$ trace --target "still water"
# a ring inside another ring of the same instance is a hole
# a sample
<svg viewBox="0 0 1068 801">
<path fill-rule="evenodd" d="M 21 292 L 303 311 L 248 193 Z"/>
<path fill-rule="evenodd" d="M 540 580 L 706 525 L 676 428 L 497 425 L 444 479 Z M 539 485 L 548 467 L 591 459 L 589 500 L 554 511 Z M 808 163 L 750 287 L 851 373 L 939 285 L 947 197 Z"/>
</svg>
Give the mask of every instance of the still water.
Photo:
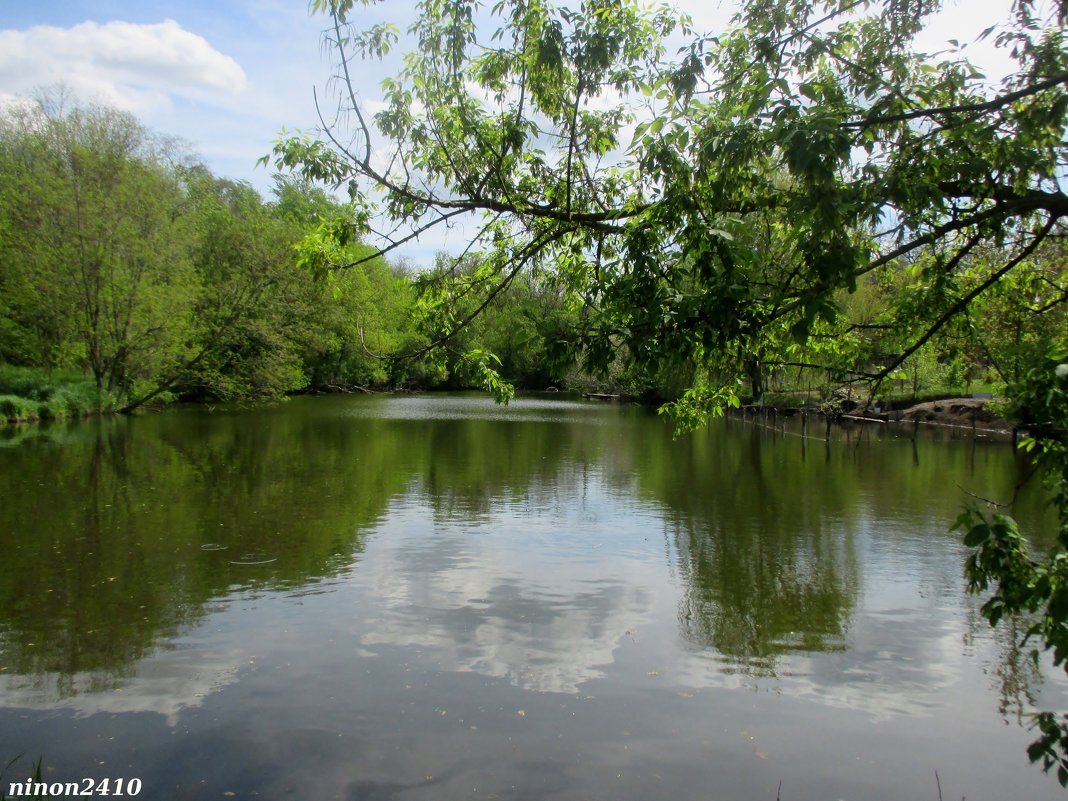
<svg viewBox="0 0 1068 801">
<path fill-rule="evenodd" d="M 139 777 L 146 799 L 674 799 L 818 801 L 939 798 L 998 801 L 1062 797 L 1056 781 L 1028 764 L 1020 710 L 1068 706 L 1065 683 L 1055 670 L 1037 671 L 1012 645 L 1020 631 L 990 632 L 964 588 L 960 537 L 947 531 L 967 493 L 1006 500 L 1026 470 L 1006 444 L 893 437 L 889 431 L 835 430 L 830 443 L 728 421 L 676 441 L 665 422 L 645 410 L 553 399 L 522 398 L 504 409 L 481 397 L 302 397 L 265 410 L 195 409 L 60 428 L 9 431 L 0 438 L 0 763 L 24 753 L 3 781 L 24 777 L 38 755 L 46 782 Z M 1034 491 L 1024 490 L 1017 514 L 1032 532 L 1049 526 Z"/>
</svg>

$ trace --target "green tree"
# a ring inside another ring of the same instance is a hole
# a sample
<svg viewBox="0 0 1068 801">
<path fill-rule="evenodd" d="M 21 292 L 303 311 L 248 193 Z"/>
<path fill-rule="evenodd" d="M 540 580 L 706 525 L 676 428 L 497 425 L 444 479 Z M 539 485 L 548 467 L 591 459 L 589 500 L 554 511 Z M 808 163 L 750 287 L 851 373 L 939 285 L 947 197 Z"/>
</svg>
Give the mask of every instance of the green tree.
<svg viewBox="0 0 1068 801">
<path fill-rule="evenodd" d="M 454 301 L 487 306 L 524 272 L 535 273 L 566 296 L 576 324 L 555 341 L 559 352 L 605 371 L 619 352 L 654 373 L 671 361 L 693 366 L 693 385 L 669 408 L 682 425 L 694 425 L 736 399 L 746 381 L 758 395 L 767 361 L 794 362 L 815 347 L 839 356 L 838 366 L 864 351 L 834 344 L 840 301 L 868 277 L 909 265 L 923 296 L 893 323 L 902 344 L 885 364 L 849 367 L 878 384 L 935 339 L 1005 277 L 1023 270 L 1044 243 L 1063 234 L 1068 64 L 1064 41 L 1068 2 L 1057 0 L 1042 19 L 1033 0 L 1015 0 L 1009 18 L 985 32 L 1014 58 L 1014 71 L 995 85 L 956 51 L 934 56 L 915 51 L 914 40 L 939 0 L 746 0 L 730 30 L 702 36 L 666 7 L 645 10 L 625 0 L 586 0 L 575 9 L 540 0 L 499 0 L 486 17 L 470 0 L 438 0 L 421 4 L 401 74 L 385 82 L 386 108 L 373 116 L 360 107 L 350 77 L 357 59 L 379 57 L 398 44 L 399 32 L 385 24 L 360 32 L 355 0 L 313 0 L 312 9 L 330 16 L 328 37 L 342 78 L 338 110 L 352 127 L 281 139 L 274 150 L 277 166 L 346 188 L 366 220 L 383 215 L 401 230 L 394 243 L 466 215 L 480 220 L 471 250 L 482 254 L 481 278 L 475 286 L 445 270 L 433 303 L 422 307 L 438 344 L 458 335 L 474 318 L 454 314 Z M 772 226 L 774 248 L 752 246 L 762 227 Z M 674 59 L 666 58 L 668 37 L 687 40 Z M 1068 621 L 1068 610 L 1055 606 L 1053 620 Z M 1065 542 L 1055 556 L 1068 560 Z"/>
<path fill-rule="evenodd" d="M 294 245 L 325 219 L 352 214 L 350 209 L 303 182 L 279 179 L 275 203 L 267 203 L 247 184 L 217 178 L 126 114 L 102 107 L 79 105 L 63 96 L 10 107 L 0 118 L 0 232 L 0 361 L 22 366 L 83 370 L 126 411 L 175 395 L 226 398 L 271 397 L 306 386 L 321 371 L 326 351 L 356 352 L 365 338 L 388 353 L 397 347 L 384 334 L 409 325 L 410 287 L 377 257 L 361 273 L 347 273 L 328 291 L 301 267 Z M 359 364 L 342 364 L 347 380 L 385 382 L 383 362 L 362 349 Z M 357 253 L 355 243 L 344 252 Z"/>
<path fill-rule="evenodd" d="M 274 215 L 288 225 L 297 249 L 295 264 L 306 269 L 299 272 L 309 313 L 296 336 L 301 345 L 306 372 L 312 386 L 342 388 L 353 386 L 403 384 L 417 372 L 417 359 L 396 359 L 397 354 L 415 351 L 423 344 L 411 313 L 415 298 L 411 279 L 402 269 L 393 267 L 377 251 L 354 238 L 341 240 L 333 234 L 350 230 L 355 216 L 354 208 L 327 195 L 320 187 L 291 176 L 276 176 Z M 336 263 L 357 264 L 360 269 L 334 270 Z"/>
<path fill-rule="evenodd" d="M 552 351 L 558 334 L 573 323 L 565 297 L 556 288 L 544 285 L 531 275 L 519 275 L 495 297 L 496 302 L 482 308 L 485 300 L 481 295 L 481 284 L 494 280 L 495 272 L 481 254 L 469 254 L 457 260 L 439 253 L 433 268 L 419 275 L 414 281 L 418 307 L 423 311 L 422 328 L 425 334 L 420 350 L 427 350 L 427 342 L 438 336 L 443 325 L 456 326 L 460 320 L 471 320 L 438 347 L 431 349 L 424 358 L 437 369 L 437 384 L 450 388 L 466 388 L 479 385 L 483 379 L 482 371 L 490 364 L 511 382 L 525 388 L 543 388 L 562 381 L 565 372 Z M 456 287 L 462 284 L 468 288 L 464 294 L 441 290 L 446 287 Z"/>
<path fill-rule="evenodd" d="M 1063 240 L 1048 242 L 1030 261 L 1030 269 L 1015 271 L 1007 275 L 992 287 L 991 291 L 978 300 L 967 313 L 974 360 L 988 366 L 1001 381 L 1010 384 L 1019 384 L 1037 359 L 1044 356 L 1049 345 L 1068 325 L 1068 267 Z"/>
<path fill-rule="evenodd" d="M 869 3 L 749 1 L 732 29 L 719 37 L 699 36 L 665 7 L 644 13 L 628 2 L 587 2 L 577 12 L 540 2 L 503 2 L 493 10 L 501 27 L 491 36 L 478 25 L 472 4 L 455 0 L 426 6 L 411 31 L 414 47 L 400 76 L 385 83 L 388 107 L 371 119 L 346 91 L 338 100 L 356 124 L 355 144 L 328 130 L 324 140 L 294 136 L 277 143 L 276 162 L 309 178 L 343 184 L 368 215 L 375 211 L 416 233 L 466 214 L 484 218 L 476 243 L 492 272 L 479 286 L 482 298 L 495 297 L 524 270 L 536 269 L 565 290 L 581 314 L 561 346 L 592 368 L 604 369 L 620 349 L 645 366 L 670 357 L 698 366 L 686 404 L 703 414 L 720 407 L 776 337 L 806 343 L 816 325 L 836 319 L 836 292 L 854 289 L 859 278 L 920 251 L 943 313 L 911 321 L 919 339 L 942 327 L 1053 233 L 1068 206 L 1056 180 L 1063 156 L 1066 68 L 1060 11 L 1044 28 L 1026 1 L 995 35 L 1016 54 L 1019 70 L 992 90 L 969 64 L 957 56 L 938 62 L 912 51 L 911 40 L 938 2 L 870 5 L 870 17 L 857 17 Z M 353 2 L 314 3 L 332 17 L 332 39 L 343 77 L 356 58 L 377 55 L 393 46 L 397 35 L 387 26 L 360 33 L 350 23 Z M 956 291 L 955 267 L 985 242 L 1003 243 L 1003 255 L 968 292 Z M 750 246 L 755 231 L 771 215 L 779 248 L 792 254 L 786 263 Z M 667 35 L 690 37 L 678 60 L 664 59 Z M 441 338 L 465 323 L 442 315 Z M 379 169 L 372 150 L 386 150 L 390 170 Z M 442 293 L 471 296 L 462 281 Z"/>
<path fill-rule="evenodd" d="M 139 404 L 166 390 L 221 398 L 274 397 L 306 385 L 298 339 L 313 312 L 305 296 L 310 280 L 296 268 L 292 245 L 300 237 L 299 228 L 279 218 L 250 185 L 213 177 L 203 166 L 183 170 L 184 213 L 193 232 L 189 245 L 198 287 L 188 351 L 159 376 L 149 393 L 132 401 Z"/>
<path fill-rule="evenodd" d="M 4 239 L 3 269 L 5 334 L 2 355 L 15 363 L 87 367 L 98 387 L 122 394 L 135 393 L 183 348 L 195 291 L 194 277 L 184 247 L 186 235 L 178 208 L 178 185 L 162 159 L 166 144 L 151 135 L 133 117 L 107 108 L 46 103 L 11 108 L 0 122 L 5 181 L 1 213 L 9 233 Z"/>
</svg>

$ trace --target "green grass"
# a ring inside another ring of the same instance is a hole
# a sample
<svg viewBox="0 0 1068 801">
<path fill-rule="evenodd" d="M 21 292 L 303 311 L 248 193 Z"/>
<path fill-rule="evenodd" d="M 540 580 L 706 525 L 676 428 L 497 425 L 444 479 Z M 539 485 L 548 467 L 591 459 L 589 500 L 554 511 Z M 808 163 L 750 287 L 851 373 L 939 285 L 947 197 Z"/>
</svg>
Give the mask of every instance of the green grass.
<svg viewBox="0 0 1068 801">
<path fill-rule="evenodd" d="M 110 393 L 98 390 L 92 379 L 80 373 L 55 371 L 0 365 L 0 422 L 14 423 L 39 421 L 46 422 L 67 419 L 75 419 L 117 409 L 117 398 Z"/>
</svg>

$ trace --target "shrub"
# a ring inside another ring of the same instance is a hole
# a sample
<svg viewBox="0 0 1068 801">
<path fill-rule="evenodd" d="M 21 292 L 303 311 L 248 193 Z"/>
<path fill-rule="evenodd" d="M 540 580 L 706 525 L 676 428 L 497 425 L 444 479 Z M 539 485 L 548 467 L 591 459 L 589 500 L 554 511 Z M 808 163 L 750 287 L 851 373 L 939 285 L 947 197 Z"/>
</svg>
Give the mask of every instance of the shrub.
<svg viewBox="0 0 1068 801">
<path fill-rule="evenodd" d="M 37 415 L 36 404 L 29 400 L 15 395 L 0 395 L 0 419 L 9 422 L 18 422 L 36 419 Z"/>
</svg>

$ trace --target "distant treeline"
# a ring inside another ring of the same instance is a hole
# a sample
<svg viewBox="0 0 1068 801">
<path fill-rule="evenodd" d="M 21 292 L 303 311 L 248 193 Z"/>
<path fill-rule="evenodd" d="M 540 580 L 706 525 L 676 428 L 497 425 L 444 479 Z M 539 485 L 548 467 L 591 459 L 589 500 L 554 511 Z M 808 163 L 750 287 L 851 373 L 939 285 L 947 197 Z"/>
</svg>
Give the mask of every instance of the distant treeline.
<svg viewBox="0 0 1068 801">
<path fill-rule="evenodd" d="M 420 278 L 402 265 L 391 264 L 357 241 L 347 246 L 341 260 L 360 264 L 318 276 L 297 244 L 320 227 L 352 211 L 322 190 L 298 179 L 276 176 L 272 197 L 266 201 L 248 184 L 217 177 L 172 141 L 151 132 L 130 115 L 113 109 L 54 99 L 6 106 L 0 117 L 0 393 L 43 398 L 63 383 L 82 396 L 90 386 L 105 408 L 128 410 L 177 398 L 262 399 L 308 388 L 469 386 L 477 382 L 478 364 L 467 355 L 475 346 L 500 354 L 507 375 L 522 385 L 545 386 L 554 379 L 539 351 L 537 327 L 555 301 L 517 284 L 502 305 L 442 348 L 432 349 L 415 316 Z"/>
<path fill-rule="evenodd" d="M 550 276 L 521 272 L 483 309 L 482 285 L 490 279 L 477 252 L 458 259 L 442 255 L 425 270 L 388 262 L 367 245 L 322 234 L 352 222 L 354 209 L 302 179 L 279 175 L 267 201 L 248 184 L 214 176 L 173 141 L 151 132 L 127 113 L 57 98 L 7 105 L 0 114 L 0 405 L 0 418 L 76 416 L 97 409 L 127 410 L 177 399 L 256 399 L 308 389 L 484 387 L 489 367 L 521 388 L 603 388 L 668 401 L 699 380 L 693 365 L 667 358 L 651 366 L 626 352 L 594 360 L 608 367 L 597 375 L 582 373 L 573 343 L 594 298 L 572 298 Z M 1059 241 L 1010 274 L 906 359 L 881 390 L 911 393 L 997 388 L 1013 381 L 1066 323 L 1065 261 Z M 855 291 L 838 297 L 839 318 L 800 348 L 787 336 L 749 358 L 747 394 L 803 391 L 818 396 L 898 357 L 907 346 L 919 308 L 949 289 L 931 284 L 922 255 L 861 280 Z M 439 287 L 467 281 L 471 300 Z M 953 279 L 965 286 L 974 280 L 965 264 Z"/>
</svg>

